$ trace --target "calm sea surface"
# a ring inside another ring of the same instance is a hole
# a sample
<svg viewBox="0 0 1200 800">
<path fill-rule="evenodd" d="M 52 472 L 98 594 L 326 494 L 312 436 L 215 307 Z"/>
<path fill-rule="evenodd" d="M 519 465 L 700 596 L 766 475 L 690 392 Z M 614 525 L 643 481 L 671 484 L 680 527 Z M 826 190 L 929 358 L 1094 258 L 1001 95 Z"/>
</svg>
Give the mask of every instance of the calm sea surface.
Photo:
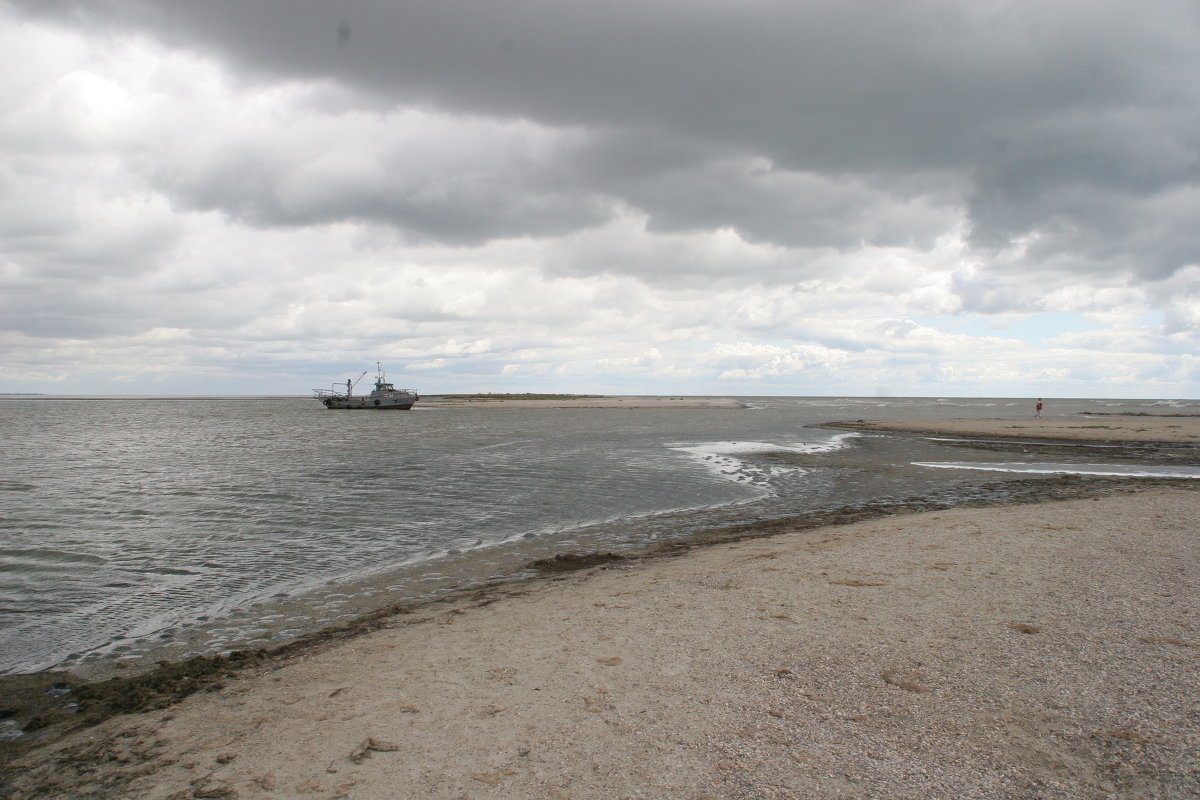
<svg viewBox="0 0 1200 800">
<path fill-rule="evenodd" d="M 1093 450 L 1044 461 L 1035 453 L 1004 457 L 925 442 L 809 428 L 811 424 L 852 419 L 1029 416 L 1032 402 L 999 399 L 743 398 L 743 409 L 416 409 L 407 413 L 331 412 L 312 399 L 0 399 L 0 673 L 95 666 L 124 658 L 173 657 L 279 642 L 379 606 L 512 577 L 529 561 L 569 549 L 630 550 L 712 526 L 878 499 L 914 496 L 1030 472 L 1136 470 Z M 1093 412 L 1200 413 L 1200 401 L 1054 400 L 1053 415 Z"/>
</svg>

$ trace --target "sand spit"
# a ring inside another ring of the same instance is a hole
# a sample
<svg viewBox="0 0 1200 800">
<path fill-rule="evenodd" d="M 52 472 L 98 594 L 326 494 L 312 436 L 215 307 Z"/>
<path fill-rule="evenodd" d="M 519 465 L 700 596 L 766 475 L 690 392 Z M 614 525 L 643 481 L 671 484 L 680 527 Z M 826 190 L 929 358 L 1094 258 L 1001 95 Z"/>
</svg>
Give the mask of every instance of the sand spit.
<svg viewBox="0 0 1200 800">
<path fill-rule="evenodd" d="M 1097 441 L 1200 443 L 1200 417 L 1186 416 L 1099 415 L 1095 416 L 1078 415 L 1070 417 L 922 420 L 887 420 L 834 423 L 835 427 L 861 431 L 918 433 L 931 435 L 1039 438 Z"/>
<path fill-rule="evenodd" d="M 730 398 L 708 397 L 572 397 L 553 399 L 523 399 L 513 396 L 503 396 L 495 398 L 479 397 L 469 399 L 447 398 L 422 399 L 419 406 L 423 408 L 469 408 L 474 409 L 527 408 L 563 409 L 586 408 L 615 408 L 640 409 L 669 408 L 673 409 L 728 408 L 744 408 L 746 404 Z"/>
<path fill-rule="evenodd" d="M 961 508 L 868 521 L 693 549 L 673 558 L 613 562 L 396 617 L 369 633 L 317 649 L 278 667 L 243 671 L 214 692 L 194 695 L 169 709 L 117 718 L 28 754 L 10 773 L 12 798 L 558 798 L 963 798 L 1195 797 L 1200 790 L 1200 542 L 1195 524 L 1196 492 L 1153 488 L 1142 493 L 997 508 Z"/>
</svg>

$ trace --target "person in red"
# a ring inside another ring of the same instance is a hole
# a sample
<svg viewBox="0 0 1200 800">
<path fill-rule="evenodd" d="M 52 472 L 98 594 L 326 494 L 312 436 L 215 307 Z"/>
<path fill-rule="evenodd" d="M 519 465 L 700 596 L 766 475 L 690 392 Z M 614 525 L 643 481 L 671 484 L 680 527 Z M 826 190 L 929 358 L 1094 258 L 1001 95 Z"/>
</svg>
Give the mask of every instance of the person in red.
<svg viewBox="0 0 1200 800">
<path fill-rule="evenodd" d="M 1041 417 L 1041 413 L 1043 409 L 1043 402 L 1041 398 L 1038 398 L 1036 405 L 1036 411 L 1035 416 L 1039 418 Z"/>
</svg>

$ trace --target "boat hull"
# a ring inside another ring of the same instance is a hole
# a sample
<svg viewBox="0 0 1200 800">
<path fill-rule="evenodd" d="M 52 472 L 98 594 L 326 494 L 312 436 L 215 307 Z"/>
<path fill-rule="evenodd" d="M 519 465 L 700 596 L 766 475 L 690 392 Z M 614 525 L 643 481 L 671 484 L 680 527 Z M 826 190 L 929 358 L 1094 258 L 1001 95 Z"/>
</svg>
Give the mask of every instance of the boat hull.
<svg viewBox="0 0 1200 800">
<path fill-rule="evenodd" d="M 388 398 L 355 397 L 349 398 L 324 398 L 323 403 L 330 409 L 394 410 L 411 410 L 416 400 L 415 396 Z"/>
</svg>

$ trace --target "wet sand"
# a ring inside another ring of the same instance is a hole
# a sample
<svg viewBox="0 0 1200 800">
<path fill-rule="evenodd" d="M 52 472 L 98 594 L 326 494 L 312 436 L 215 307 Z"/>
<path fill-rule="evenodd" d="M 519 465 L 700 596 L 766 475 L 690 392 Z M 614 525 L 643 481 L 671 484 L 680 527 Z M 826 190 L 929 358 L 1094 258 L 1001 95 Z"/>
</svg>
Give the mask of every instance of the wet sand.
<svg viewBox="0 0 1200 800">
<path fill-rule="evenodd" d="M 11 797 L 466 798 L 962 798 L 1190 797 L 1200 794 L 1200 668 L 1200 537 L 1196 536 L 1194 483 L 1105 482 L 1106 492 L 1063 501 L 906 514 L 803 530 L 780 525 L 769 536 L 711 544 L 651 558 L 599 560 L 578 569 L 375 619 L 355 636 L 334 637 L 237 673 L 167 709 L 117 717 L 27 754 L 8 770 Z M 921 421 L 925 432 L 951 425 Z"/>
<path fill-rule="evenodd" d="M 885 420 L 836 423 L 836 427 L 867 432 L 899 432 L 954 436 L 976 436 L 1014 438 L 1042 438 L 1087 441 L 1108 441 L 1200 443 L 1200 417 L 1190 416 L 1079 415 L 1070 417 L 924 420 Z"/>
</svg>

